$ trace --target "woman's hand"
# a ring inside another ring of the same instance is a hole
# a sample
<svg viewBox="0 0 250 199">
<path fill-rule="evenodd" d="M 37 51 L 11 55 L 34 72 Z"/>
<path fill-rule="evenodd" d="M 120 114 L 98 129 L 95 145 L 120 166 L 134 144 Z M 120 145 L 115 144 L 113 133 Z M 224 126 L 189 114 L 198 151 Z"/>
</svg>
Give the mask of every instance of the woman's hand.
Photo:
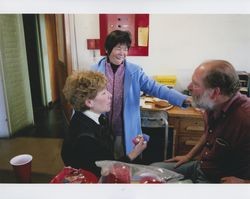
<svg viewBox="0 0 250 199">
<path fill-rule="evenodd" d="M 136 144 L 132 152 L 128 154 L 128 155 L 131 161 L 132 160 L 133 160 L 145 150 L 147 146 L 147 142 L 145 141 L 143 140 L 145 139 L 139 139 L 141 140 L 137 143 L 139 144 Z"/>
<path fill-rule="evenodd" d="M 166 162 L 176 162 L 175 168 L 176 168 L 185 163 L 190 161 L 191 159 L 188 155 L 185 155 L 181 156 L 174 156 L 176 157 L 163 161 Z"/>
</svg>

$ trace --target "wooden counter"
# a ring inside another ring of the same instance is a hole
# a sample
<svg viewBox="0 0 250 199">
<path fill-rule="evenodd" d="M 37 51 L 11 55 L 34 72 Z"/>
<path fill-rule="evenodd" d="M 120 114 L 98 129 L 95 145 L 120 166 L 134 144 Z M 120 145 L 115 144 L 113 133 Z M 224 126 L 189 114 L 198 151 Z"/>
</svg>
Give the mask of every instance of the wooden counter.
<svg viewBox="0 0 250 199">
<path fill-rule="evenodd" d="M 186 108 L 186 109 L 175 106 L 174 107 L 168 110 L 166 110 L 170 118 L 171 117 L 187 117 L 198 118 L 202 118 L 203 116 L 202 117 L 202 112 L 197 109 L 191 108 L 193 107 Z"/>
<path fill-rule="evenodd" d="M 169 127 L 174 129 L 173 130 L 174 134 L 173 139 L 173 156 L 186 154 L 197 142 L 203 133 L 204 131 L 204 126 L 203 113 L 193 108 L 181 109 L 183 108 L 175 107 L 171 108 L 173 109 L 167 110 L 168 116 Z"/>
</svg>

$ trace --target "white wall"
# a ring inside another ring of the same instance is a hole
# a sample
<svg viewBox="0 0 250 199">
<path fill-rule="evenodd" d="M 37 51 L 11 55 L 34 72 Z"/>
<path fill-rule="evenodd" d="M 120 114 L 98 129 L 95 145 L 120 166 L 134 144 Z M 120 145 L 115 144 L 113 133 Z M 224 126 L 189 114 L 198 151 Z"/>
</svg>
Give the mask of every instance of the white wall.
<svg viewBox="0 0 250 199">
<path fill-rule="evenodd" d="M 97 14 L 85 14 L 83 15 L 75 15 L 74 19 L 75 21 L 75 25 L 74 27 L 76 39 L 75 42 L 76 47 L 75 45 L 77 56 L 77 68 L 79 69 L 84 68 L 88 68 L 99 59 L 100 54 L 98 50 L 96 50 L 97 58 L 98 59 L 93 59 L 93 51 L 87 50 L 87 39 L 96 39 L 100 38 L 99 33 L 99 15 Z"/>
<path fill-rule="evenodd" d="M 205 60 L 210 59 L 225 59 L 232 63 L 238 70 L 245 70 L 250 72 L 250 61 L 249 57 L 250 47 L 250 15 L 210 14 L 150 14 L 149 51 L 149 56 L 144 57 L 134 56 L 128 57 L 128 60 L 141 65 L 148 75 L 168 74 L 177 76 L 177 82 L 176 89 L 181 90 L 185 89 L 189 82 L 193 71 L 195 67 Z M 83 14 L 81 15 L 75 15 L 75 31 L 77 48 L 78 68 L 87 68 L 95 62 L 92 56 L 92 52 L 86 49 L 86 38 L 99 38 L 99 18 L 98 14 Z M 100 59 L 98 51 L 96 61 Z"/>
</svg>

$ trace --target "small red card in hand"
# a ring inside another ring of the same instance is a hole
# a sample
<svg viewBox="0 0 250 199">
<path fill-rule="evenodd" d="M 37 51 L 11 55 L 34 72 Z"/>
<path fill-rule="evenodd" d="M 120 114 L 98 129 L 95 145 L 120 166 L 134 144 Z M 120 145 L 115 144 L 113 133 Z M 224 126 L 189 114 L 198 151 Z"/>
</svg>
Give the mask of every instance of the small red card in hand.
<svg viewBox="0 0 250 199">
<path fill-rule="evenodd" d="M 140 141 L 142 139 L 147 142 L 148 142 L 150 137 L 148 136 L 150 135 L 145 134 L 141 134 L 139 135 L 138 135 L 132 140 L 135 145 L 137 145 Z"/>
</svg>

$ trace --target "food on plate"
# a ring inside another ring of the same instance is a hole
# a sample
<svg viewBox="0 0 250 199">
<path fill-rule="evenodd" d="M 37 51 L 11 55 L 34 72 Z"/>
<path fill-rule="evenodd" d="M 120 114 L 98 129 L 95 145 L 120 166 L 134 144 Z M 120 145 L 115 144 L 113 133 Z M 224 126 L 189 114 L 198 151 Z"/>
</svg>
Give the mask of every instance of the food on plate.
<svg viewBox="0 0 250 199">
<path fill-rule="evenodd" d="M 154 103 L 155 107 L 160 108 L 166 108 L 172 105 L 170 104 L 166 101 L 161 100 L 159 101 L 155 101 Z"/>
<path fill-rule="evenodd" d="M 146 98 L 141 98 L 140 105 L 142 108 L 147 109 L 161 109 L 168 110 L 172 108 L 174 106 L 171 104 L 166 100 L 162 100 L 158 98 L 148 97 L 144 97 Z"/>
<path fill-rule="evenodd" d="M 154 102 L 154 100 L 145 100 L 145 104 L 153 104 Z"/>
</svg>

